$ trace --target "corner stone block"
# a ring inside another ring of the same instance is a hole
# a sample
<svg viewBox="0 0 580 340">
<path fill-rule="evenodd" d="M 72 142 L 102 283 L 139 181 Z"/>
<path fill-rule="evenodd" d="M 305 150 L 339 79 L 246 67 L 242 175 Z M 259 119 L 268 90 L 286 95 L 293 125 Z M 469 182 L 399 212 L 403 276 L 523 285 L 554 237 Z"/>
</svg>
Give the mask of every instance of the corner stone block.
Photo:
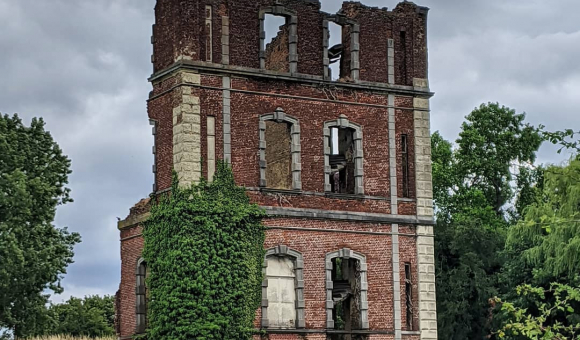
<svg viewBox="0 0 580 340">
<path fill-rule="evenodd" d="M 420 109 L 424 109 L 428 110 L 430 107 L 429 103 L 429 99 L 415 97 L 414 100 L 414 107 Z"/>
<path fill-rule="evenodd" d="M 182 72 L 182 80 L 184 83 L 199 84 L 197 85 L 201 84 L 201 78 L 199 74 L 192 73 L 188 73 L 184 72 L 183 74 Z"/>
</svg>

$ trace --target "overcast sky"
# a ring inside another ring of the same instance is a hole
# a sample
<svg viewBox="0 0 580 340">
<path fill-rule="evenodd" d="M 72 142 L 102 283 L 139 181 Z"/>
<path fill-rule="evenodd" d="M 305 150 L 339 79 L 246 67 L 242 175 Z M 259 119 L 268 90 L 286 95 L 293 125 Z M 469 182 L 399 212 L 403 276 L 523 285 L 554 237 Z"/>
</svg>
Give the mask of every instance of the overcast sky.
<svg viewBox="0 0 580 340">
<path fill-rule="evenodd" d="M 83 242 L 76 247 L 75 263 L 70 266 L 64 282 L 65 293 L 52 299 L 58 302 L 69 297 L 91 294 L 114 294 L 118 287 L 120 274 L 119 241 L 116 217 L 124 218 L 133 204 L 150 193 L 152 182 L 152 139 L 146 111 L 146 100 L 151 87 L 147 80 L 152 70 L 150 37 L 155 0 L 0 0 L 0 113 L 18 113 L 28 125 L 32 117 L 43 116 L 52 135 L 73 161 L 70 185 L 75 202 L 59 209 L 56 224 L 82 233 Z M 481 103 L 495 101 L 528 114 L 528 122 L 542 124 L 553 130 L 568 128 L 580 129 L 580 40 L 580 0 L 424 0 L 417 3 L 431 8 L 429 18 L 430 86 L 436 94 L 432 101 L 432 129 L 441 131 L 445 138 L 455 140 L 464 116 Z M 568 156 L 557 156 L 553 146 L 543 146 L 540 152 L 540 162 L 560 162 Z M 323 0 L 323 11 L 336 12 L 341 4 L 338 0 Z M 368 5 L 393 8 L 397 1 L 365 0 Z"/>
</svg>

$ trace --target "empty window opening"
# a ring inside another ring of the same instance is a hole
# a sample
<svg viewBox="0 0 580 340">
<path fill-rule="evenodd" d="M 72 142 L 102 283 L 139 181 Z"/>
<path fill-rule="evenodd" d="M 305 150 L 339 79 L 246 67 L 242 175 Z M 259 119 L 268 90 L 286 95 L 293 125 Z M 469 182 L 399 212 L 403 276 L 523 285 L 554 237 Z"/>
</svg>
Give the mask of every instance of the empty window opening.
<svg viewBox="0 0 580 340">
<path fill-rule="evenodd" d="M 400 74 L 401 80 L 401 84 L 403 85 L 407 85 L 407 46 L 406 31 L 401 31 L 400 34 L 400 52 L 402 55 L 401 60 L 402 58 L 401 69 L 400 67 L 401 76 Z"/>
<path fill-rule="evenodd" d="M 412 285 L 411 264 L 409 263 L 405 263 L 405 291 L 406 313 L 406 326 L 409 331 L 413 330 L 413 315 L 414 309 L 413 311 L 412 289 Z"/>
<path fill-rule="evenodd" d="M 265 14 L 264 21 L 264 27 L 265 41 L 266 45 L 264 50 L 265 56 L 265 68 L 270 71 L 289 72 L 289 45 L 290 27 L 288 24 L 288 20 L 286 17 L 269 14 Z"/>
<path fill-rule="evenodd" d="M 268 328 L 273 329 L 291 329 L 296 328 L 296 321 L 297 317 L 296 306 L 295 275 L 295 264 L 292 259 L 284 256 L 267 256 L 266 278 L 268 283 L 267 292 L 268 306 L 267 308 Z"/>
<path fill-rule="evenodd" d="M 332 261 L 333 266 L 332 271 L 332 279 L 333 285 L 332 294 L 332 298 L 334 305 L 332 317 L 334 322 L 334 329 L 346 332 L 342 334 L 332 334 L 330 340 L 355 340 L 360 338 L 347 332 L 362 329 L 361 304 L 361 286 L 360 263 L 357 259 L 334 258 Z"/>
<path fill-rule="evenodd" d="M 355 155 L 354 130 L 350 128 L 341 128 L 333 127 L 331 130 L 331 151 L 330 160 L 331 172 L 330 176 L 331 190 L 334 193 L 355 194 Z"/>
<path fill-rule="evenodd" d="M 149 271 L 146 263 L 141 259 L 137 267 L 136 280 L 136 333 L 140 334 L 145 333 L 147 326 L 147 302 L 149 298 L 149 291 L 146 286 L 146 279 L 149 275 Z"/>
<path fill-rule="evenodd" d="M 266 143 L 265 157 L 266 161 L 266 181 L 267 187 L 275 189 L 292 189 L 292 150 L 291 125 L 284 122 L 266 121 L 265 139 Z"/>
<path fill-rule="evenodd" d="M 401 137 L 402 168 L 402 175 L 403 197 L 408 198 L 410 197 L 409 182 L 409 166 L 408 143 L 408 137 L 405 133 Z"/>
<path fill-rule="evenodd" d="M 333 22 L 329 22 L 328 35 L 329 33 L 329 43 L 328 56 L 330 65 L 329 66 L 330 78 L 335 81 L 343 77 L 341 73 L 343 68 L 342 66 L 343 60 L 344 45 L 343 44 L 343 27 Z"/>
</svg>

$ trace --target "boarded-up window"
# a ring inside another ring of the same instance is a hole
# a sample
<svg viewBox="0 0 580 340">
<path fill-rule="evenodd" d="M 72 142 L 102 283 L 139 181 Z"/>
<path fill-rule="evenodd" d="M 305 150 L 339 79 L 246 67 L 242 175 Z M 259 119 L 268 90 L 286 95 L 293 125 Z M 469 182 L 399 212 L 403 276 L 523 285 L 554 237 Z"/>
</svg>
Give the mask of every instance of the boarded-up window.
<svg viewBox="0 0 580 340">
<path fill-rule="evenodd" d="M 266 179 L 267 187 L 275 189 L 292 189 L 292 171 L 291 166 L 292 162 L 291 143 L 291 126 L 285 122 L 267 121 L 265 133 L 266 145 L 265 155 L 266 161 Z"/>
<path fill-rule="evenodd" d="M 268 302 L 267 315 L 269 322 L 269 328 L 286 329 L 296 328 L 296 301 L 294 261 L 287 257 L 271 256 L 267 258 L 266 277 L 268 281 L 267 296 Z"/>
</svg>

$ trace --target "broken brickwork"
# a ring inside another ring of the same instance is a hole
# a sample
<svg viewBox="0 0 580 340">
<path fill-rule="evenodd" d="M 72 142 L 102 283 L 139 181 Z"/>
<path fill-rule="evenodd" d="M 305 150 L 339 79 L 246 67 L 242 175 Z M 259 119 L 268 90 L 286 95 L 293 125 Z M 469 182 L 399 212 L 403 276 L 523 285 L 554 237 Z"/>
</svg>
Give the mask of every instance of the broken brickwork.
<svg viewBox="0 0 580 340">
<path fill-rule="evenodd" d="M 153 126 L 155 160 L 153 194 L 163 193 L 171 189 L 172 170 L 176 171 L 182 186 L 213 175 L 217 158 L 231 162 L 237 184 L 246 187 L 251 199 L 265 208 L 267 232 L 262 306 L 257 312 L 255 327 L 264 330 L 268 339 L 323 339 L 330 340 L 383 339 L 431 340 L 437 338 L 434 276 L 432 187 L 430 155 L 429 106 L 430 91 L 427 77 L 427 9 L 406 1 L 391 9 L 367 7 L 359 2 L 345 2 L 338 13 L 323 13 L 318 0 L 158 0 L 155 9 L 156 21 L 153 27 L 153 74 L 150 79 L 153 88 L 148 101 L 148 114 Z M 142 201 L 120 225 L 122 270 L 117 309 L 119 338 L 128 339 L 143 330 L 145 304 L 142 284 L 145 263 L 140 261 L 143 244 L 141 223 L 148 217 L 148 201 Z M 268 15 L 283 17 L 285 23 L 271 41 L 266 41 L 264 17 Z M 328 44 L 328 23 L 342 25 L 342 43 L 334 47 Z M 333 62 L 340 62 L 340 78 L 333 82 L 328 69 Z"/>
</svg>

